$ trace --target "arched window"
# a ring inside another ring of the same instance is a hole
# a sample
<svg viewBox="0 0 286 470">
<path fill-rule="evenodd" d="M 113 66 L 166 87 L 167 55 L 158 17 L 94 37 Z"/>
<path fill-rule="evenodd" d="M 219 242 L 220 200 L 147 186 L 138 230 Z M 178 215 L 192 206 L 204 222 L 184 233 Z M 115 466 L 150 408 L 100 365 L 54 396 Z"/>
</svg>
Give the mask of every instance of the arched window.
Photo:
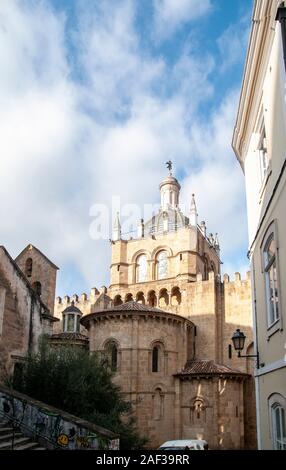
<svg viewBox="0 0 286 470">
<path fill-rule="evenodd" d="M 168 289 L 161 289 L 159 293 L 159 306 L 164 308 L 165 307 L 169 305 L 169 296 L 167 290 Z"/>
<path fill-rule="evenodd" d="M 39 281 L 35 281 L 37 282 L 34 282 L 32 286 L 37 295 L 41 296 L 42 292 L 42 287 L 40 282 Z"/>
<path fill-rule="evenodd" d="M 140 303 L 144 305 L 145 305 L 145 300 L 144 293 L 142 292 L 138 292 L 136 296 L 136 302 Z"/>
<path fill-rule="evenodd" d="M 272 430 L 274 449 L 277 450 L 286 450 L 286 428 L 285 413 L 285 409 L 278 403 L 274 403 L 271 408 L 272 416 Z"/>
<path fill-rule="evenodd" d="M 198 425 L 202 423 L 206 422 L 206 406 L 203 398 L 201 397 L 197 397 L 192 400 L 192 405 L 190 409 L 190 419 L 192 424 Z"/>
<path fill-rule="evenodd" d="M 265 275 L 266 293 L 267 306 L 268 320 L 268 327 L 272 326 L 280 318 L 279 305 L 278 276 L 277 277 L 276 241 L 275 243 L 274 233 L 271 233 L 266 242 L 263 249 L 264 271 Z"/>
<path fill-rule="evenodd" d="M 117 346 L 114 342 L 111 349 L 111 369 L 114 371 L 118 370 L 117 369 Z"/>
<path fill-rule="evenodd" d="M 141 282 L 146 282 L 147 278 L 147 256 L 143 254 L 139 256 L 138 255 L 136 262 L 136 282 L 140 283 Z"/>
<path fill-rule="evenodd" d="M 117 371 L 118 365 L 118 346 L 116 342 L 114 341 L 110 341 L 106 344 L 105 349 L 107 356 L 109 365 L 112 371 Z"/>
<path fill-rule="evenodd" d="M 174 287 L 171 292 L 171 304 L 174 306 L 180 305 L 181 303 L 181 293 L 179 287 Z"/>
<path fill-rule="evenodd" d="M 167 251 L 162 251 L 158 254 L 157 259 L 157 280 L 164 279 L 167 277 L 168 261 Z"/>
<path fill-rule="evenodd" d="M 159 372 L 159 348 L 158 346 L 154 346 L 152 352 L 152 372 Z"/>
<path fill-rule="evenodd" d="M 26 261 L 25 266 L 25 274 L 27 277 L 31 277 L 32 275 L 33 264 L 33 260 L 30 258 L 29 257 Z"/>
<path fill-rule="evenodd" d="M 116 295 L 114 299 L 114 306 L 118 306 L 122 304 L 123 303 L 122 299 L 120 295 Z"/>
<path fill-rule="evenodd" d="M 157 299 L 155 291 L 154 292 L 153 290 L 148 293 L 147 301 L 149 306 L 151 307 L 155 307 L 157 304 Z"/>
<path fill-rule="evenodd" d="M 134 300 L 133 297 L 134 296 L 130 293 L 128 293 L 125 298 L 125 302 L 130 302 Z"/>
</svg>

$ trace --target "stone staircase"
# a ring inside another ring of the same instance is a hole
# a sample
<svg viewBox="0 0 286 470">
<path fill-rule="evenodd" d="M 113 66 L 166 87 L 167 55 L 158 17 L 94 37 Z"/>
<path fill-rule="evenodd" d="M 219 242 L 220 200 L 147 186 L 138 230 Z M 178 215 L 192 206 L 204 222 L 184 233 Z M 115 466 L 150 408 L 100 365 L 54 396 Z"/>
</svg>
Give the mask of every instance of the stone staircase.
<svg viewBox="0 0 286 470">
<path fill-rule="evenodd" d="M 31 437 L 26 437 L 19 429 L 15 428 L 14 433 L 14 443 L 13 450 L 47 450 L 38 443 L 39 442 L 33 441 Z M 11 423 L 8 423 L 4 421 L 0 421 L 0 450 L 12 450 L 13 430 Z"/>
</svg>

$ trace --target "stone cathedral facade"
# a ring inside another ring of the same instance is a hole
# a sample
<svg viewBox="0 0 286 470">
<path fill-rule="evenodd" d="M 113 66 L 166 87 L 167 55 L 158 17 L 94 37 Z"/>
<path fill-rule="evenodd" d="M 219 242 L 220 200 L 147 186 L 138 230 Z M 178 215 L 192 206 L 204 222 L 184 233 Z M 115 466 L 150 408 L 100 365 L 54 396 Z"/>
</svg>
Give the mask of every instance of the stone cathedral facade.
<svg viewBox="0 0 286 470">
<path fill-rule="evenodd" d="M 247 336 L 247 351 L 251 352 L 252 344 L 251 288 L 249 274 L 243 281 L 239 273 L 235 273 L 235 280 L 231 282 L 226 274 L 221 281 L 220 247 L 217 236 L 207 235 L 205 222 L 199 224 L 195 200 L 192 195 L 190 212 L 187 217 L 181 212 L 179 202 L 180 184 L 171 173 L 160 183 L 161 209 L 148 222 L 140 221 L 137 238 L 124 240 L 121 234 L 120 219 L 116 218 L 113 229 L 111 279 L 109 288 L 92 289 L 89 299 L 85 294 L 56 300 L 55 315 L 62 320 L 62 312 L 72 307 L 77 308 L 82 316 L 80 334 L 88 336 L 90 351 L 108 351 L 115 374 L 115 380 L 122 388 L 128 399 L 132 401 L 140 430 L 148 436 L 154 448 L 169 439 L 201 437 L 207 439 L 211 448 L 252 448 L 256 446 L 254 393 L 251 360 L 238 359 L 234 353 L 229 357 L 229 346 L 234 329 L 241 327 Z M 61 337 L 62 321 L 57 326 L 57 340 Z"/>
<path fill-rule="evenodd" d="M 138 423 L 138 429 L 149 438 L 151 447 L 156 448 L 166 440 L 185 438 L 205 438 L 212 449 L 256 448 L 255 399 L 251 359 L 239 359 L 234 352 L 229 352 L 232 334 L 238 327 L 243 330 L 247 338 L 246 354 L 252 353 L 252 319 L 250 278 L 248 274 L 243 280 L 238 272 L 231 282 L 227 274 L 221 279 L 220 247 L 217 236 L 207 235 L 205 222 L 199 224 L 195 200 L 192 195 L 190 213 L 186 216 L 180 210 L 180 184 L 171 173 L 160 183 L 161 209 L 148 222 L 140 221 L 137 238 L 126 240 L 122 237 L 119 216 L 115 220 L 111 245 L 112 255 L 110 287 L 92 288 L 89 298 L 86 294 L 56 298 L 54 316 L 60 320 L 54 323 L 54 333 L 51 337 L 52 344 L 56 345 L 68 342 L 108 355 L 115 374 L 114 381 L 121 386 L 127 399 L 131 400 Z M 27 260 L 40 255 L 37 249 L 31 248 L 22 252 L 17 261 L 24 271 L 29 264 Z M 43 257 L 40 264 L 47 262 L 47 269 L 52 272 L 50 280 L 47 284 L 49 299 L 53 283 L 55 291 L 55 267 Z M 45 296 L 46 279 L 35 279 L 30 272 L 34 282 L 41 282 L 41 295 Z"/>
</svg>

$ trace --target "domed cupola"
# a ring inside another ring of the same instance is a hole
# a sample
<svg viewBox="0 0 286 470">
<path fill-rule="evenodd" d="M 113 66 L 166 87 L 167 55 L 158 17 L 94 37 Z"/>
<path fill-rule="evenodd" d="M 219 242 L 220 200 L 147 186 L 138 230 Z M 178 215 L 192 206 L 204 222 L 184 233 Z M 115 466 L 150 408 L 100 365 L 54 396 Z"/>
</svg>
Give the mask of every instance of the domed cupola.
<svg viewBox="0 0 286 470">
<path fill-rule="evenodd" d="M 177 179 L 173 176 L 171 172 L 172 168 L 171 162 L 167 162 L 171 164 L 169 168 L 170 173 L 160 184 L 159 189 L 160 187 L 161 199 L 161 206 L 162 210 L 167 210 L 171 207 L 175 209 L 179 207 L 179 196 L 181 187 Z"/>
</svg>

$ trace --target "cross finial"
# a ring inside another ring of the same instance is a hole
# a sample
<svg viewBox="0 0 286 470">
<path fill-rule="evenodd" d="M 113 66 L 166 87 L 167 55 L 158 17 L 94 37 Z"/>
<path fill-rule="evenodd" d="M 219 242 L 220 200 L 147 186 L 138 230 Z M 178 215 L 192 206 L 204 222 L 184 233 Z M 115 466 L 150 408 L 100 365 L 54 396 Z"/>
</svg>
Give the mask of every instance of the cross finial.
<svg viewBox="0 0 286 470">
<path fill-rule="evenodd" d="M 166 165 L 170 173 L 171 176 L 173 164 L 171 160 L 170 159 L 167 163 L 166 161 Z"/>
</svg>

